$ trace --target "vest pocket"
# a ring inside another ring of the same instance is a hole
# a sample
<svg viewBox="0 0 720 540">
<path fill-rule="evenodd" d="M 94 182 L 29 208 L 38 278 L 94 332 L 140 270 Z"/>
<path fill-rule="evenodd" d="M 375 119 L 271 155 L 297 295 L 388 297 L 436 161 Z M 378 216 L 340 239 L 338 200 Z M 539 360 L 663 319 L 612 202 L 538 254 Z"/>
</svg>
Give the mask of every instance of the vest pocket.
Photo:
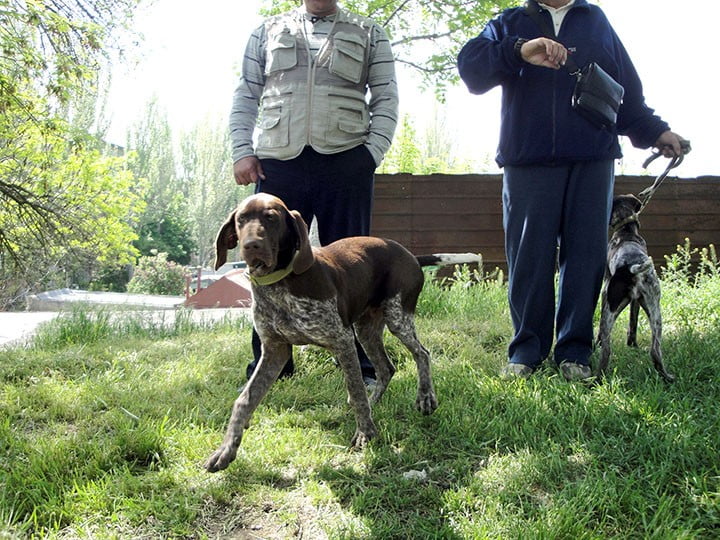
<svg viewBox="0 0 720 540">
<path fill-rule="evenodd" d="M 365 63 L 365 52 L 366 46 L 365 41 L 362 37 L 352 33 L 339 31 L 333 35 L 333 48 L 329 66 L 329 71 L 338 76 L 357 84 L 361 81 L 363 70 Z"/>
<path fill-rule="evenodd" d="M 275 148 L 288 146 L 289 142 L 289 110 L 284 110 L 281 104 L 276 104 L 263 109 L 262 116 L 259 125 L 261 131 L 258 138 L 258 148 Z"/>
<path fill-rule="evenodd" d="M 297 59 L 296 40 L 294 35 L 290 34 L 289 30 L 285 30 L 276 37 L 277 38 L 267 45 L 267 60 L 265 74 L 269 74 L 290 69 L 297 65 Z"/>
<path fill-rule="evenodd" d="M 359 100 L 340 95 L 329 95 L 330 108 L 328 122 L 327 141 L 329 145 L 337 147 L 344 146 L 353 143 L 359 143 L 365 140 L 369 125 L 369 115 L 364 101 Z"/>
</svg>

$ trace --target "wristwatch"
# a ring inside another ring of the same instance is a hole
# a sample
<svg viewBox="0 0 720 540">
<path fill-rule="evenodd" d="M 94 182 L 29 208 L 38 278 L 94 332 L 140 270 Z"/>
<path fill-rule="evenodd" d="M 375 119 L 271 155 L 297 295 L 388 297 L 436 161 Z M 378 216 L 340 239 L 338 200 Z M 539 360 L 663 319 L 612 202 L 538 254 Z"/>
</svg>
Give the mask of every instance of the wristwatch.
<svg viewBox="0 0 720 540">
<path fill-rule="evenodd" d="M 528 39 L 522 38 L 518 38 L 515 42 L 513 49 L 515 54 L 516 55 L 518 59 L 523 60 L 521 52 L 521 49 L 522 45 L 528 41 Z"/>
</svg>

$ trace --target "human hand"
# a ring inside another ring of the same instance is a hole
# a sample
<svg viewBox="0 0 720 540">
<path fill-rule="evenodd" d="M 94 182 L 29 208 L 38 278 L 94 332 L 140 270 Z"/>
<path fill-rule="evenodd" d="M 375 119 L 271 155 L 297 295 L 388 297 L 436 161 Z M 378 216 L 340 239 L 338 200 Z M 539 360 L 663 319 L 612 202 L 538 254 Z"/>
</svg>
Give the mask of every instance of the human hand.
<svg viewBox="0 0 720 540">
<path fill-rule="evenodd" d="M 689 152 L 690 148 L 689 143 L 677 134 L 669 130 L 667 130 L 660 135 L 654 145 L 663 156 L 669 158 L 682 156 L 685 153 Z"/>
<path fill-rule="evenodd" d="M 236 183 L 239 185 L 248 185 L 252 183 L 256 183 L 258 179 L 266 179 L 260 162 L 256 156 L 247 156 L 236 161 L 233 166 L 233 171 Z"/>
<path fill-rule="evenodd" d="M 564 66 L 567 59 L 568 52 L 566 48 L 561 44 L 548 38 L 541 37 L 524 42 L 520 49 L 520 53 L 523 60 L 531 64 L 555 69 L 559 69 Z"/>
</svg>

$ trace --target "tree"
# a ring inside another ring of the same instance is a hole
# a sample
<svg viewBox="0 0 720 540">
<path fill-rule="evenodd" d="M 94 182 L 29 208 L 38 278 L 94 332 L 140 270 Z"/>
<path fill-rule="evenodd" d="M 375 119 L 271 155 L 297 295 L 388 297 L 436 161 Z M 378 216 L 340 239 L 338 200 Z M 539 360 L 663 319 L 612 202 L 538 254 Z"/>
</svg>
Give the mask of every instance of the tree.
<svg viewBox="0 0 720 540">
<path fill-rule="evenodd" d="M 422 152 L 417 142 L 417 133 L 412 121 L 408 115 L 403 115 L 400 122 L 398 129 L 391 146 L 384 159 L 378 172 L 385 174 L 398 173 L 419 173 L 420 171 L 422 156 Z"/>
<path fill-rule="evenodd" d="M 393 142 L 378 171 L 382 174 L 404 173 L 417 174 L 451 173 L 467 173 L 473 171 L 473 163 L 467 160 L 459 160 L 455 155 L 451 136 L 444 122 L 444 118 L 436 110 L 433 122 L 425 128 L 422 138 L 418 136 L 417 131 L 409 115 L 403 115 Z"/>
<path fill-rule="evenodd" d="M 446 123 L 446 115 L 442 113 L 445 105 L 435 102 L 432 121 L 426 128 L 424 132 L 422 158 L 418 173 L 423 174 L 445 173 L 450 174 L 469 173 L 476 169 L 472 161 L 465 159 L 459 159 L 457 156 L 455 140 Z"/>
<path fill-rule="evenodd" d="M 408 66 L 421 73 L 425 83 L 441 94 L 448 83 L 452 83 L 458 80 L 456 65 L 457 54 L 464 43 L 477 35 L 488 20 L 503 8 L 516 4 L 516 0 L 442 0 L 347 0 L 342 3 L 347 9 L 370 17 L 383 26 L 389 35 L 397 62 Z M 296 7 L 299 2 L 290 0 L 264 0 L 263 15 L 276 14 Z"/>
<path fill-rule="evenodd" d="M 127 29 L 139 0 L 50 0 L 38 1 L 16 0 L 1 0 L 0 5 L 0 42 L 3 52 L 0 61 L 0 109 L 15 108 L 24 112 L 27 118 L 39 123 L 43 117 L 36 117 L 36 96 L 44 100 L 65 103 L 98 72 L 102 61 L 106 56 L 107 47 L 119 28 Z M 27 93 L 28 87 L 33 89 L 33 93 Z"/>
<path fill-rule="evenodd" d="M 234 208 L 241 199 L 252 193 L 254 186 L 237 186 L 233 180 L 228 129 L 224 122 L 214 124 L 209 119 L 197 125 L 188 133 L 181 136 L 181 177 L 188 193 L 188 215 L 191 226 L 193 243 L 196 247 L 196 263 L 202 266 L 209 266 L 214 258 L 214 242 L 217 231 L 229 212 Z"/>
<path fill-rule="evenodd" d="M 168 259 L 183 264 L 188 264 L 194 245 L 192 241 L 187 210 L 187 187 L 182 181 L 178 173 L 171 129 L 165 112 L 159 105 L 157 99 L 153 99 L 147 106 L 145 114 L 130 131 L 128 139 L 129 159 L 129 166 L 137 178 L 142 179 L 147 188 L 143 194 L 146 205 L 145 211 L 140 217 L 137 227 L 138 239 L 136 244 L 140 252 L 144 255 L 161 252 L 167 253 Z"/>
<path fill-rule="evenodd" d="M 124 191 L 131 182 L 121 159 L 103 157 L 98 150 L 101 142 L 81 126 L 88 124 L 78 116 L 83 107 L 78 99 L 81 90 L 87 95 L 97 94 L 99 67 L 105 59 L 104 52 L 116 29 L 129 23 L 137 0 L 48 0 L 42 1 L 0 0 L 0 172 L 0 278 L 5 282 L 0 305 L 5 305 L 21 292 L 32 287 L 32 280 L 56 279 L 72 264 L 79 265 L 90 253 L 95 258 L 121 260 L 128 258 L 132 230 L 125 217 L 137 211 L 139 200 L 131 196 L 126 198 Z"/>
<path fill-rule="evenodd" d="M 6 188 L 2 195 L 3 203 L 0 212 L 0 279 L 6 284 L 0 298 L 0 307 L 12 304 L 15 299 L 34 287 L 51 285 L 66 286 L 77 278 L 77 270 L 83 268 L 88 281 L 95 265 L 112 261 L 120 264 L 129 262 L 134 253 L 131 243 L 135 237 L 131 225 L 132 219 L 141 209 L 142 201 L 133 191 L 134 180 L 122 158 L 102 156 L 97 149 L 74 147 L 58 135 L 44 133 L 33 124 L 25 122 L 14 134 L 13 144 L 0 149 L 0 175 Z"/>
</svg>

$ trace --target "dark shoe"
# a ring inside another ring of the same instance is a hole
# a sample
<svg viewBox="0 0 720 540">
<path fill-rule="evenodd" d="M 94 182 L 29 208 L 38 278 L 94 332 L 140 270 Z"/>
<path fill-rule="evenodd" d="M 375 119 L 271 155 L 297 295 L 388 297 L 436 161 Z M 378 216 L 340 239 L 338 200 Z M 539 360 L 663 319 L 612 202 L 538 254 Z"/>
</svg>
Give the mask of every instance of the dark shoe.
<svg viewBox="0 0 720 540">
<path fill-rule="evenodd" d="M 368 375 L 363 375 L 363 381 L 365 385 L 367 391 L 370 392 L 374 391 L 374 390 L 377 385 L 376 377 Z"/>
<path fill-rule="evenodd" d="M 585 382 L 593 379 L 592 371 L 589 365 L 579 364 L 570 360 L 564 360 L 559 365 L 560 372 L 567 381 L 572 382 L 580 381 L 581 382 Z"/>
<path fill-rule="evenodd" d="M 516 363 L 509 363 L 503 367 L 500 374 L 501 378 L 506 380 L 517 379 L 526 379 L 530 377 L 534 371 L 534 369 L 524 364 Z"/>
</svg>

